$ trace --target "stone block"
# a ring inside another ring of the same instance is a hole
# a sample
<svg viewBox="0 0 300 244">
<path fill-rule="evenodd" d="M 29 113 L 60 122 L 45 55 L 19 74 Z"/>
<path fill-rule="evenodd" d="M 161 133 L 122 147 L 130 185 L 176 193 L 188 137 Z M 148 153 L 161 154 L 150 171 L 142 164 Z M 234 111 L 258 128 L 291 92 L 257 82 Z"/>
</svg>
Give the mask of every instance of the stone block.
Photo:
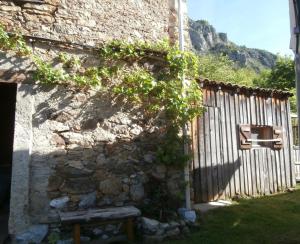
<svg viewBox="0 0 300 244">
<path fill-rule="evenodd" d="M 36 244 L 40 244 L 48 233 L 48 225 L 34 225 L 30 227 L 25 231 L 21 233 L 16 236 L 16 242 L 22 244 L 32 243 Z"/>
<path fill-rule="evenodd" d="M 92 193 L 87 194 L 81 197 L 81 199 L 79 203 L 79 208 L 84 209 L 86 209 L 94 207 L 96 204 L 96 192 L 92 192 Z"/>
<path fill-rule="evenodd" d="M 103 194 L 108 195 L 117 195 L 121 193 L 122 189 L 122 185 L 120 179 L 113 177 L 100 182 L 99 187 L 99 189 Z"/>
<path fill-rule="evenodd" d="M 95 191 L 96 187 L 96 184 L 95 184 L 90 177 L 82 177 L 80 178 L 72 178 L 66 179 L 60 188 L 60 191 L 64 192 L 62 193 L 77 194 L 84 194 L 89 193 Z"/>
<path fill-rule="evenodd" d="M 62 208 L 66 207 L 67 204 L 70 200 L 71 199 L 67 196 L 63 197 L 62 197 L 54 199 L 50 202 L 50 206 L 53 208 L 58 209 L 64 209 Z"/>
<path fill-rule="evenodd" d="M 138 184 L 132 185 L 130 188 L 130 195 L 132 200 L 135 201 L 141 201 L 143 198 L 145 194 L 144 187 L 142 183 L 140 183 Z"/>
</svg>

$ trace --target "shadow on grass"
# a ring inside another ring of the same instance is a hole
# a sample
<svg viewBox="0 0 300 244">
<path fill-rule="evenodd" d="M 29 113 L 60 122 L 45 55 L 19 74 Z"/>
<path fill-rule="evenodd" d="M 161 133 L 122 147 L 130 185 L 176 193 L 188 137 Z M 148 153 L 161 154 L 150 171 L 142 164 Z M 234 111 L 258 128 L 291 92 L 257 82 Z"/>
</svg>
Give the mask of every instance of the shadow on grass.
<svg viewBox="0 0 300 244">
<path fill-rule="evenodd" d="M 248 200 L 242 200 L 237 204 L 225 208 L 213 210 L 202 216 L 199 229 L 194 231 L 188 239 L 180 241 L 171 241 L 168 243 L 300 243 L 300 190 L 298 185 L 298 189 L 294 192 L 281 194 Z"/>
</svg>

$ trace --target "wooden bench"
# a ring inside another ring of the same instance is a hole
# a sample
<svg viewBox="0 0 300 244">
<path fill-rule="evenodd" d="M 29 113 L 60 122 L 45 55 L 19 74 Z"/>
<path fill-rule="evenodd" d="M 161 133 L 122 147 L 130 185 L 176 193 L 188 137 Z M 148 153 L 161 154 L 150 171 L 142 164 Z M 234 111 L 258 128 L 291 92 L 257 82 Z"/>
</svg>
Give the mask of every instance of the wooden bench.
<svg viewBox="0 0 300 244">
<path fill-rule="evenodd" d="M 61 223 L 66 224 L 72 224 L 74 227 L 74 244 L 80 244 L 80 228 L 81 224 L 94 222 L 95 223 L 103 223 L 101 224 L 121 222 L 125 223 L 128 240 L 134 240 L 134 224 L 133 222 L 135 218 L 141 215 L 140 210 L 132 206 L 125 207 L 117 207 L 102 209 L 92 209 L 79 211 L 67 212 L 59 212 Z"/>
</svg>

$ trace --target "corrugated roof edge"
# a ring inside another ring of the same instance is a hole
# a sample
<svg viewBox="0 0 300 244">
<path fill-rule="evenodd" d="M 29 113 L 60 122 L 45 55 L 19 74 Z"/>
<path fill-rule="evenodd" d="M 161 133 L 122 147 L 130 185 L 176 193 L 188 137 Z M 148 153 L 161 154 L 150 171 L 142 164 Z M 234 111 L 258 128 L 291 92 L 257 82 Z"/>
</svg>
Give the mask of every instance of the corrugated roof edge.
<svg viewBox="0 0 300 244">
<path fill-rule="evenodd" d="M 213 81 L 206 79 L 198 79 L 198 83 L 200 84 L 202 88 L 209 87 L 213 88 L 217 90 L 222 90 L 222 89 L 245 95 L 253 95 L 266 97 L 270 97 L 287 98 L 293 96 L 293 94 L 287 91 L 278 90 L 274 89 L 269 89 L 254 87 L 250 87 L 233 84 L 219 81 Z"/>
</svg>

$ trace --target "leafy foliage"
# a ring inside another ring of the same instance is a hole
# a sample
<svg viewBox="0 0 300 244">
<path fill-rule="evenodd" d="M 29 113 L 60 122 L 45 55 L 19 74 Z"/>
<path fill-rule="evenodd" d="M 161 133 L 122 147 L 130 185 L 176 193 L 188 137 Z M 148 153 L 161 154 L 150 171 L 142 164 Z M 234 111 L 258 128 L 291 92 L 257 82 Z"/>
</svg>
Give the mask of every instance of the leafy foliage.
<svg viewBox="0 0 300 244">
<path fill-rule="evenodd" d="M 114 94 L 123 96 L 128 100 L 147 109 L 150 113 L 155 115 L 163 111 L 165 115 L 166 125 L 166 143 L 162 143 L 159 147 L 158 155 L 162 163 L 183 165 L 188 158 L 176 153 L 181 152 L 183 140 L 179 135 L 180 127 L 198 115 L 202 112 L 202 95 L 196 80 L 198 78 L 199 64 L 199 60 L 193 53 L 180 51 L 177 47 L 172 47 L 165 41 L 159 42 L 152 44 L 146 42 L 128 43 L 121 41 L 114 41 L 101 47 L 99 53 L 100 66 L 84 67 L 82 60 L 75 56 L 71 56 L 65 53 L 61 53 L 55 58 L 51 62 L 42 60 L 41 58 L 31 53 L 22 37 L 18 35 L 9 36 L 1 26 L 0 31 L 0 50 L 8 50 L 23 54 L 31 58 L 36 67 L 34 78 L 37 82 L 53 84 L 68 84 L 83 87 L 100 87 Z M 162 64 L 156 71 L 144 66 L 145 62 L 140 62 L 150 57 L 159 58 Z M 58 61 L 59 65 L 54 65 L 54 61 Z M 189 81 L 182 84 L 183 80 Z M 115 82 L 103 82 L 109 80 Z"/>
<path fill-rule="evenodd" d="M 289 91 L 294 94 L 296 94 L 295 84 L 295 70 L 294 61 L 289 57 L 278 57 L 278 58 L 274 67 L 270 70 L 265 70 L 256 78 L 255 78 L 253 82 L 255 86 L 274 89 L 278 89 L 282 90 Z M 291 106 L 291 110 L 295 112 L 296 110 L 296 98 L 294 95 L 290 100 Z"/>
<path fill-rule="evenodd" d="M 5 31 L 4 27 L 0 24 L 0 49 L 3 50 L 13 50 L 19 56 L 25 56 L 30 54 L 31 52 L 30 48 L 29 48 L 21 35 L 16 33 L 11 35 L 10 35 Z"/>
<path fill-rule="evenodd" d="M 230 60 L 227 56 L 206 55 L 204 56 L 200 56 L 199 61 L 200 62 L 199 67 L 199 73 L 202 78 L 207 78 L 211 80 L 221 81 L 233 83 L 241 85 L 252 86 L 253 84 L 253 80 L 258 75 L 254 71 L 246 68 L 239 68 L 235 66 L 234 62 Z"/>
<path fill-rule="evenodd" d="M 258 77 L 254 80 L 254 84 L 260 87 L 270 88 L 284 90 L 289 91 L 289 90 L 294 88 L 295 86 L 295 73 L 294 62 L 291 58 L 287 57 L 278 57 L 278 58 L 274 67 L 270 70 L 266 70 L 261 73 L 259 77 Z"/>
</svg>

